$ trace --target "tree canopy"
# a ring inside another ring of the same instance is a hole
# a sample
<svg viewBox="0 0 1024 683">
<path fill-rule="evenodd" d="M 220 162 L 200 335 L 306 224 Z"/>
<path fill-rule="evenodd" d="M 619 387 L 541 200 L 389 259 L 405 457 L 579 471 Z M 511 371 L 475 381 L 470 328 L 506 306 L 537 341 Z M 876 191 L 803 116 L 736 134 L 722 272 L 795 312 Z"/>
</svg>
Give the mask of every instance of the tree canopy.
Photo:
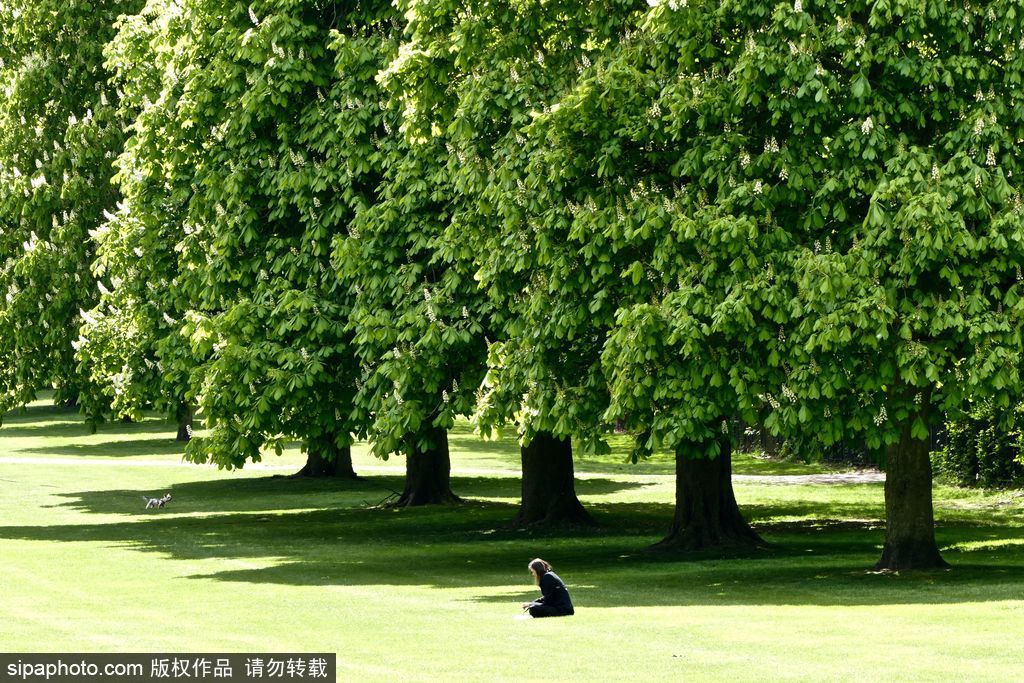
<svg viewBox="0 0 1024 683">
<path fill-rule="evenodd" d="M 928 426 L 941 411 L 956 411 L 970 395 L 1005 402 L 1020 390 L 1019 270 L 1022 243 L 1019 178 L 1021 128 L 1019 3 L 816 3 L 811 7 L 728 2 L 657 5 L 637 42 L 644 54 L 619 82 L 641 84 L 646 73 L 661 81 L 652 94 L 650 125 L 620 128 L 619 141 L 669 150 L 670 174 L 685 210 L 662 231 L 650 258 L 664 274 L 671 255 L 679 256 L 676 285 L 658 301 L 623 309 L 605 357 L 613 374 L 613 410 L 626 415 L 655 403 L 637 385 L 692 415 L 716 386 L 730 386 L 738 411 L 764 410 L 766 426 L 777 431 L 811 429 L 826 442 L 861 433 L 870 446 L 889 444 L 888 541 L 880 568 L 907 568 L 941 564 L 933 537 L 927 445 Z M 668 356 L 686 363 L 675 372 L 652 372 L 647 360 L 662 357 L 665 343 L 674 343 Z M 652 417 L 671 433 L 687 423 L 684 414 Z M 721 351 L 739 346 L 740 357 L 726 357 Z"/>
<path fill-rule="evenodd" d="M 91 2 L 27 2 L 17 1 L 0 4 L 0 257 L 0 368 L 0 413 L 31 400 L 39 388 L 55 386 L 57 401 L 76 401 L 87 379 L 78 369 L 72 344 L 78 335 L 81 311 L 92 308 L 98 294 L 90 269 L 94 248 L 88 234 L 103 222 L 103 212 L 112 210 L 119 196 L 110 183 L 115 159 L 125 134 L 115 111 L 118 95 L 106 85 L 108 74 L 103 65 L 103 46 L 113 37 L 115 20 L 121 13 L 137 11 L 139 2 L 122 0 Z"/>
</svg>

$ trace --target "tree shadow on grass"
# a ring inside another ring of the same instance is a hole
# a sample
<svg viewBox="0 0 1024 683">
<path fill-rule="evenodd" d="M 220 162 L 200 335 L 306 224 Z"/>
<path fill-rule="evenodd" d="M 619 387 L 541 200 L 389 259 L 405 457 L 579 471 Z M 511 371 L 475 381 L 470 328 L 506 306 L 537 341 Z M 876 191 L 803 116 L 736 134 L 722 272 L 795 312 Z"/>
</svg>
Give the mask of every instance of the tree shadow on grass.
<svg viewBox="0 0 1024 683">
<path fill-rule="evenodd" d="M 451 478 L 453 490 L 457 495 L 478 498 L 512 498 L 519 499 L 521 495 L 521 478 L 517 476 L 509 477 L 481 476 L 477 477 L 463 476 L 455 476 Z M 642 489 L 649 485 L 642 482 L 618 480 L 596 477 L 575 480 L 575 490 L 579 497 L 610 495 L 624 491 Z M 583 499 L 584 506 L 588 507 L 588 502 Z"/>
<path fill-rule="evenodd" d="M 466 601 L 509 602 L 511 611 L 521 597 L 535 594 L 524 574 L 526 561 L 539 555 L 552 562 L 568 583 L 579 607 L 746 605 L 856 605 L 1017 600 L 1024 588 L 1024 530 L 968 525 L 940 529 L 940 540 L 954 571 L 892 576 L 867 572 L 878 556 L 883 535 L 873 522 L 858 523 L 838 518 L 768 525 L 761 530 L 774 547 L 745 556 L 728 558 L 651 552 L 646 548 L 661 538 L 671 514 L 671 505 L 606 503 L 592 507 L 602 526 L 591 530 L 510 529 L 506 524 L 515 511 L 515 504 L 475 501 L 460 506 L 389 509 L 360 506 L 369 493 L 380 492 L 369 481 L 332 489 L 326 482 L 258 479 L 215 483 L 236 486 L 190 489 L 228 500 L 198 500 L 194 506 L 137 512 L 132 518 L 94 524 L 0 527 L 0 538 L 56 543 L 92 542 L 158 553 L 173 560 L 242 559 L 258 566 L 193 574 L 195 579 L 308 586 L 343 585 L 392 586 L 408 585 L 470 589 Z M 106 504 L 90 493 L 69 504 L 98 513 Z M 277 507 L 260 508 L 259 497 L 268 497 Z M 275 483 L 288 486 L 288 495 L 276 494 Z M 305 509 L 287 509 L 305 502 Z"/>
<path fill-rule="evenodd" d="M 0 429 L 0 437 L 19 438 L 40 438 L 47 437 L 65 438 L 86 436 L 90 435 L 90 429 L 76 413 L 72 417 L 43 423 L 37 421 L 45 418 L 39 417 L 33 418 L 32 422 L 22 423 L 18 421 L 6 419 Z"/>
<path fill-rule="evenodd" d="M 30 423 L 48 419 L 53 420 L 79 416 L 78 408 L 55 405 L 51 403 L 40 402 L 35 404 L 13 409 L 3 414 L 2 418 L 5 425 L 10 424 Z"/>
<path fill-rule="evenodd" d="M 38 438 L 45 437 L 62 438 L 90 436 L 94 433 L 82 415 L 74 408 L 35 405 L 24 408 L 25 414 L 19 410 L 8 413 L 0 427 L 0 437 L 23 438 Z M 175 434 L 177 428 L 172 422 L 160 416 L 151 415 L 138 422 L 127 423 L 115 422 L 106 422 L 98 425 L 95 434 L 125 434 L 134 437 L 139 434 Z"/>
<path fill-rule="evenodd" d="M 169 507 L 161 512 L 173 513 L 202 513 L 273 511 L 318 508 L 370 507 L 382 504 L 387 498 L 400 493 L 404 485 L 404 479 L 401 475 L 364 477 L 354 480 L 338 478 L 319 479 L 276 475 L 265 477 L 239 477 L 185 482 L 152 489 L 118 489 L 58 494 L 67 501 L 57 505 L 88 513 L 113 514 L 136 514 L 143 508 L 141 497 L 146 496 L 155 497 L 167 492 L 173 495 Z M 521 483 L 518 477 L 458 476 L 451 478 L 452 489 L 459 495 L 471 500 L 518 500 L 521 492 Z M 594 478 L 577 482 L 577 490 L 582 495 L 598 496 L 645 486 L 640 483 Z"/>
<path fill-rule="evenodd" d="M 143 436 L 133 435 L 131 439 L 113 440 L 86 444 L 76 443 L 18 449 L 20 453 L 36 453 L 54 455 L 117 457 L 129 457 L 168 454 L 184 454 L 185 444 L 176 440 L 165 423 L 163 429 L 158 433 L 154 430 L 146 430 L 156 436 Z"/>
</svg>

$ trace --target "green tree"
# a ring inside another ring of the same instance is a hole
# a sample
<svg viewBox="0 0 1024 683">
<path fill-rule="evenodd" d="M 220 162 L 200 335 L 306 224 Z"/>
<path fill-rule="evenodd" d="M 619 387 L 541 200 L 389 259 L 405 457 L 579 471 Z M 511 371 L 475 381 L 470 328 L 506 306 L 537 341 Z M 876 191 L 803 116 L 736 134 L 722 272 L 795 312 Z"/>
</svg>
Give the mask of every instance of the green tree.
<svg viewBox="0 0 1024 683">
<path fill-rule="evenodd" d="M 190 372 L 196 366 L 187 337 L 181 333 L 190 304 L 178 280 L 179 260 L 176 246 L 180 238 L 184 201 L 191 189 L 178 174 L 162 172 L 164 166 L 147 162 L 146 154 L 172 122 L 166 117 L 166 108 L 152 105 L 160 101 L 165 75 L 172 64 L 170 51 L 153 49 L 181 23 L 176 14 L 162 1 L 148 3 L 138 14 L 120 18 L 115 36 L 105 49 L 112 83 L 120 94 L 117 111 L 122 127 L 131 131 L 116 162 L 118 171 L 113 180 L 122 197 L 113 213 L 106 212 L 103 224 L 90 233 L 95 245 L 94 274 L 101 292 L 95 308 L 82 314 L 84 319 L 76 345 L 79 370 L 90 379 L 80 397 L 80 407 L 93 425 L 105 419 L 141 419 L 143 409 L 155 407 L 168 413 L 178 422 L 177 440 L 186 441 L 191 437 L 193 407 L 187 396 Z"/>
<path fill-rule="evenodd" d="M 380 174 L 376 139 L 383 130 L 374 77 L 395 51 L 395 13 L 387 3 L 362 4 L 343 12 L 311 2 L 257 3 L 247 6 L 213 0 L 195 0 L 183 4 L 150 45 L 155 63 L 166 57 L 159 96 L 152 101 L 153 115 L 135 124 L 138 156 L 148 168 L 158 169 L 171 193 L 159 202 L 169 202 L 184 229 L 174 242 L 180 259 L 175 284 L 191 306 L 180 328 L 199 364 L 189 373 L 191 386 L 210 433 L 189 443 L 188 458 L 234 468 L 259 459 L 264 448 L 281 451 L 288 439 L 301 439 L 309 458 L 302 474 L 353 476 L 349 445 L 358 426 L 352 404 L 359 367 L 346 326 L 352 297 L 338 285 L 330 261 L 332 237 L 345 230 L 358 208 L 371 203 Z M 158 221 L 164 207 L 156 206 L 152 218 Z"/>
<path fill-rule="evenodd" d="M 398 453 L 406 455 L 407 478 L 397 505 L 416 505 L 457 501 L 451 490 L 447 432 L 457 416 L 472 414 L 476 392 L 484 373 L 491 304 L 477 287 L 471 262 L 454 257 L 446 241 L 452 213 L 453 190 L 447 164 L 449 157 L 443 138 L 428 127 L 425 132 L 413 127 L 413 112 L 398 97 L 405 87 L 404 70 L 407 61 L 420 59 L 421 48 L 414 39 L 404 45 L 380 79 L 386 90 L 358 98 L 351 106 L 379 108 L 384 129 L 374 136 L 376 166 L 384 171 L 375 201 L 359 209 L 348 233 L 335 239 L 335 266 L 344 287 L 355 296 L 349 319 L 362 369 L 356 400 L 358 420 L 378 457 Z M 428 6 L 408 2 L 406 17 L 413 19 Z"/>
<path fill-rule="evenodd" d="M 613 369 L 639 365 L 644 343 L 630 350 L 631 328 L 647 329 L 647 347 L 671 341 L 704 365 L 709 387 L 730 386 L 740 411 L 763 410 L 769 430 L 810 430 L 826 442 L 862 437 L 870 448 L 888 444 L 886 498 L 887 534 L 879 569 L 921 569 L 945 566 L 935 543 L 927 437 L 930 425 L 971 398 L 1006 405 L 1020 385 L 1019 268 L 1024 252 L 1019 183 L 1023 116 L 1017 94 L 1024 64 L 1019 2 L 797 2 L 793 4 L 670 2 L 654 7 L 643 32 L 646 70 L 662 75 L 651 95 L 649 133 L 636 128 L 630 137 L 643 145 L 663 142 L 683 210 L 667 226 L 661 241 L 678 240 L 679 275 L 670 293 L 624 312 L 606 357 Z M 720 330 L 726 342 L 740 340 L 747 357 L 715 361 L 725 347 L 714 343 Z M 627 407 L 629 387 L 623 383 L 613 393 Z M 671 402 L 700 397 L 686 390 Z M 646 381 L 662 385 L 665 371 Z M 640 382 L 639 372 L 621 375 Z"/>
<path fill-rule="evenodd" d="M 475 419 L 485 435 L 504 424 L 515 423 L 522 443 L 522 501 L 517 518 L 518 523 L 592 521 L 575 496 L 571 440 L 578 437 L 586 450 L 601 449 L 602 419 L 607 397 L 599 361 L 601 321 L 592 319 L 589 311 L 591 275 L 582 259 L 551 257 L 552 251 L 571 252 L 575 247 L 566 241 L 564 226 L 550 227 L 539 201 L 562 201 L 557 187 L 543 197 L 523 185 L 524 165 L 535 150 L 524 144 L 523 130 L 584 73 L 589 63 L 613 45 L 639 5 L 634 0 L 600 0 L 589 2 L 436 2 L 412 4 L 408 13 L 410 38 L 391 73 L 391 84 L 403 100 L 405 136 L 445 144 L 446 162 L 435 174 L 450 216 L 437 244 L 444 259 L 474 273 L 487 295 L 489 364 Z M 547 285 L 549 275 L 552 283 L 567 277 L 573 292 L 557 300 Z"/>
<path fill-rule="evenodd" d="M 437 168 L 444 158 L 444 147 L 429 139 L 408 145 L 399 135 L 387 134 L 378 138 L 384 174 L 376 203 L 359 210 L 348 235 L 335 240 L 335 267 L 344 286 L 355 295 L 349 319 L 362 369 L 356 399 L 357 421 L 373 444 L 374 453 L 385 458 L 394 453 L 406 455 L 406 482 L 398 506 L 453 502 L 457 499 L 451 490 L 447 432 L 457 416 L 471 413 L 475 392 L 483 373 L 485 346 L 480 310 L 482 303 L 471 274 L 463 265 L 444 259 L 436 245 L 445 228 L 445 192 L 438 189 Z M 379 102 L 388 117 L 388 131 L 397 131 L 399 120 L 396 101 L 382 98 Z"/>
<path fill-rule="evenodd" d="M 700 141 L 670 140 L 657 129 L 662 116 L 654 104 L 662 88 L 676 80 L 678 64 L 653 62 L 660 47 L 634 24 L 638 17 L 608 35 L 608 49 L 576 57 L 579 73 L 553 101 L 542 103 L 510 140 L 488 196 L 501 219 L 502 235 L 492 237 L 480 277 L 494 289 L 513 281 L 519 290 L 511 298 L 515 313 L 508 340 L 492 349 L 492 368 L 481 411 L 499 415 L 519 410 L 523 393 L 533 424 L 570 425 L 573 432 L 599 448 L 603 425 L 623 421 L 638 437 L 638 456 L 662 446 L 677 451 L 677 520 L 664 545 L 696 549 L 759 542 L 737 507 L 730 480 L 730 444 L 722 426 L 740 412 L 736 392 L 721 375 L 744 354 L 745 343 L 732 343 L 725 331 L 709 335 L 697 324 L 698 345 L 684 350 L 663 323 L 634 328 L 622 318 L 636 307 L 659 306 L 684 277 L 695 272 L 715 276 L 700 259 L 708 244 L 686 239 L 672 224 L 698 203 L 696 189 L 689 204 L 684 191 L 675 189 L 676 164 L 692 143 L 696 158 Z M 696 315 L 710 318 L 718 292 L 704 295 Z"/>
<path fill-rule="evenodd" d="M 103 68 L 102 47 L 112 36 L 117 15 L 137 8 L 138 2 L 114 0 L 90 3 L 26 2 L 18 0 L 0 5 L 0 259 L 0 330 L 0 412 L 30 401 L 40 387 L 54 385 L 56 401 L 76 402 L 87 378 L 77 369 L 72 342 L 77 338 L 80 311 L 92 308 L 98 294 L 89 268 L 93 255 L 88 233 L 103 221 L 102 211 L 113 209 L 119 195 L 109 181 L 113 173 L 112 162 L 124 138 L 115 110 L 117 95 L 105 86 L 109 73 Z"/>
</svg>

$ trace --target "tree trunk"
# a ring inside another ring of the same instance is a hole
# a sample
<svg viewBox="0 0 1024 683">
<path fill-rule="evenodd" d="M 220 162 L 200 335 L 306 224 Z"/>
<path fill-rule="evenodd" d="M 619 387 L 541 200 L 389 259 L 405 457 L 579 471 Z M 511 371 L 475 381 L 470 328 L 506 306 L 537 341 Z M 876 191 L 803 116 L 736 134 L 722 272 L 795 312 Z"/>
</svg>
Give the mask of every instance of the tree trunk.
<svg viewBox="0 0 1024 683">
<path fill-rule="evenodd" d="M 928 440 L 913 438 L 911 426 L 916 417 L 921 417 L 928 425 L 928 404 L 924 402 L 918 414 L 908 416 L 898 442 L 888 447 L 885 488 L 886 526 L 886 539 L 881 558 L 875 566 L 875 570 L 888 570 L 901 571 L 945 568 L 949 565 L 942 559 L 935 539 L 932 494 L 932 476 Z"/>
<path fill-rule="evenodd" d="M 530 444 L 521 448 L 522 474 L 522 502 L 518 513 L 513 521 L 513 525 L 556 524 L 593 525 L 594 521 L 579 501 L 575 491 L 571 439 L 559 438 L 547 431 L 536 434 Z"/>
<path fill-rule="evenodd" d="M 407 471 L 404 491 L 396 503 L 395 507 L 409 507 L 436 504 L 447 504 L 460 502 L 459 498 L 452 493 L 450 486 L 450 461 L 446 429 L 431 429 L 426 435 L 432 444 L 425 449 L 416 444 L 406 457 Z"/>
<path fill-rule="evenodd" d="M 676 508 L 673 524 L 668 536 L 654 547 L 661 549 L 696 551 L 758 546 L 764 543 L 742 516 L 735 499 L 731 479 L 731 438 L 723 434 L 717 441 L 720 449 L 717 457 L 711 458 L 707 456 L 713 442 L 683 442 L 676 448 Z"/>
<path fill-rule="evenodd" d="M 187 442 L 191 440 L 193 419 L 194 416 L 192 406 L 186 402 L 182 402 L 179 406 L 176 412 L 176 417 L 178 425 L 176 440 L 180 442 Z"/>
<path fill-rule="evenodd" d="M 352 463 L 350 446 L 338 447 L 332 439 L 310 441 L 306 443 L 307 463 L 293 476 L 297 477 L 320 478 L 336 478 L 357 479 L 358 477 L 354 471 Z"/>
</svg>

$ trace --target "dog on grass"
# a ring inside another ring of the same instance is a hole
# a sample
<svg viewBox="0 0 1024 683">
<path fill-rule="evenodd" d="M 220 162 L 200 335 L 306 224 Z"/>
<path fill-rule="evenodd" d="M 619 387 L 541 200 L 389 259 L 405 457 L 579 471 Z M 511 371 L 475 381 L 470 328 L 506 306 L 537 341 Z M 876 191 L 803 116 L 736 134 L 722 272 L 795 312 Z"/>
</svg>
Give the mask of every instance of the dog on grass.
<svg viewBox="0 0 1024 683">
<path fill-rule="evenodd" d="M 145 502 L 145 509 L 156 508 L 163 508 L 170 501 L 172 497 L 170 493 L 166 493 L 162 498 L 150 498 L 145 496 L 141 496 Z"/>
</svg>

